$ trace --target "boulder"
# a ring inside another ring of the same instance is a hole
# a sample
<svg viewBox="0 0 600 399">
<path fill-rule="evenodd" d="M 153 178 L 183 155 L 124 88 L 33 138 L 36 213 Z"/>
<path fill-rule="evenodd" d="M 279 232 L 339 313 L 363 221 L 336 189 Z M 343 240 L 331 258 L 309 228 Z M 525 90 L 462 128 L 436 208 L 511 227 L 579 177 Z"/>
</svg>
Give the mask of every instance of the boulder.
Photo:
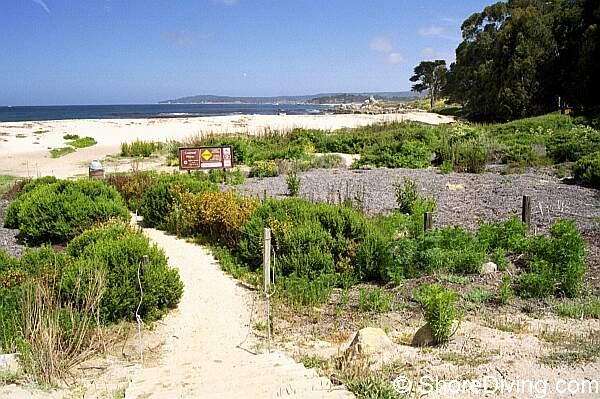
<svg viewBox="0 0 600 399">
<path fill-rule="evenodd" d="M 418 330 L 415 334 L 411 343 L 412 346 L 421 347 L 434 345 L 434 341 L 433 339 L 431 327 L 429 323 L 427 323 Z"/>
<path fill-rule="evenodd" d="M 497 265 L 493 262 L 487 262 L 482 265 L 480 272 L 480 274 L 492 274 L 497 272 L 499 270 L 498 269 Z"/>
<path fill-rule="evenodd" d="M 396 349 L 395 345 L 383 330 L 379 328 L 368 327 L 360 330 L 356 333 L 345 353 L 346 359 L 358 357 L 367 358 L 371 358 L 375 356 L 382 356 L 387 353 L 394 352 Z"/>
</svg>

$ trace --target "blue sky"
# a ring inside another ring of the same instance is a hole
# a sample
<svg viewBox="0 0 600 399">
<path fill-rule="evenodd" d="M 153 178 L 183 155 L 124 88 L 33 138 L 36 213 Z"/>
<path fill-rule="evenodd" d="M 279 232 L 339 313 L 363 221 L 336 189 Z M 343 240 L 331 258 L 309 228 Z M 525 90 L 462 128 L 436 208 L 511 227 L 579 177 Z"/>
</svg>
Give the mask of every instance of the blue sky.
<svg viewBox="0 0 600 399">
<path fill-rule="evenodd" d="M 466 17 L 490 4 L 492 0 L 424 0 L 414 1 L 392 0 L 365 1 L 351 0 L 1 0 L 0 8 L 0 105 L 101 104 L 151 103 L 165 99 L 198 94 L 211 94 L 245 96 L 312 94 L 321 92 L 398 91 L 409 89 L 412 69 L 422 59 L 438 58 L 451 59 L 460 40 L 460 24 Z"/>
</svg>

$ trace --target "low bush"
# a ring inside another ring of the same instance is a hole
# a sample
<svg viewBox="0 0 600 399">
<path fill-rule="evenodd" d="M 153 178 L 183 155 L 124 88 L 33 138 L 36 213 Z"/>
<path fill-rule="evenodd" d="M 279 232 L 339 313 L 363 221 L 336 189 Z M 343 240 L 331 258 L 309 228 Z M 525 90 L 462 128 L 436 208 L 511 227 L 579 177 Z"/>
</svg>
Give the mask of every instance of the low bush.
<svg viewBox="0 0 600 399">
<path fill-rule="evenodd" d="M 301 185 L 301 180 L 300 178 L 294 170 L 288 172 L 286 179 L 287 189 L 288 187 L 288 192 L 290 196 L 296 196 L 299 194 Z"/>
<path fill-rule="evenodd" d="M 251 198 L 244 198 L 234 192 L 215 192 L 207 191 L 199 193 L 182 193 L 172 214 L 177 219 L 172 221 L 171 226 L 176 232 L 191 235 L 203 236 L 210 239 L 214 242 L 226 245 L 230 248 L 235 248 L 239 242 L 241 228 L 253 214 L 259 202 Z"/>
<path fill-rule="evenodd" d="M 54 148 L 49 151 L 51 156 L 51 158 L 59 158 L 63 156 L 65 156 L 76 151 L 75 147 L 67 146 L 66 147 Z"/>
<path fill-rule="evenodd" d="M 427 231 L 424 236 L 417 250 L 416 262 L 422 273 L 423 272 L 444 271 L 454 273 L 479 273 L 481 266 L 485 261 L 487 256 L 485 251 L 478 241 L 476 236 L 471 233 L 465 231 L 459 227 L 449 227 L 449 228 Z"/>
<path fill-rule="evenodd" d="M 404 176 L 402 184 L 398 183 L 394 184 L 397 205 L 400 212 L 407 214 L 411 212 L 413 205 L 419 198 L 419 196 L 416 182 Z"/>
<path fill-rule="evenodd" d="M 530 297 L 543 298 L 552 295 L 563 295 L 569 297 L 575 297 L 580 294 L 586 269 L 585 258 L 585 243 L 577 231 L 574 222 L 562 220 L 555 223 L 551 228 L 549 237 L 538 236 L 530 239 L 526 251 L 526 255 L 528 259 L 527 272 L 522 274 L 520 278 L 520 292 L 523 297 Z"/>
<path fill-rule="evenodd" d="M 425 318 L 431 329 L 433 340 L 435 344 L 443 344 L 449 341 L 456 331 L 455 323 L 459 315 L 455 305 L 458 296 L 456 292 L 445 288 L 437 284 L 425 285 L 419 287 L 417 299 L 422 306 Z"/>
<path fill-rule="evenodd" d="M 80 136 L 76 134 L 65 134 L 63 137 L 64 140 L 76 140 L 80 138 Z"/>
<path fill-rule="evenodd" d="M 141 205 L 144 194 L 151 186 L 156 181 L 157 175 L 151 172 L 138 172 L 118 174 L 110 174 L 105 181 L 116 189 L 124 200 L 128 208 L 132 211 L 137 211 L 141 209 Z"/>
<path fill-rule="evenodd" d="M 121 156 L 126 157 L 149 157 L 153 154 L 159 151 L 163 148 L 163 144 L 159 142 L 149 141 L 144 141 L 139 139 L 129 143 L 121 143 Z"/>
<path fill-rule="evenodd" d="M 245 180 L 245 176 L 239 168 L 237 168 L 230 170 L 212 169 L 208 171 L 209 180 L 216 184 L 223 183 L 230 185 L 238 185 L 243 184 Z"/>
<path fill-rule="evenodd" d="M 383 313 L 391 311 L 394 309 L 394 302 L 393 295 L 380 288 L 373 288 L 369 289 L 360 289 L 359 294 L 359 309 L 362 311 L 379 313 Z"/>
<path fill-rule="evenodd" d="M 600 189 L 600 151 L 586 156 L 578 160 L 573 167 L 574 178 L 580 184 Z"/>
<path fill-rule="evenodd" d="M 75 148 L 84 148 L 92 146 L 97 144 L 97 142 L 94 138 L 90 137 L 84 137 L 82 138 L 77 138 L 67 142 L 67 144 Z"/>
<path fill-rule="evenodd" d="M 141 213 L 144 218 L 144 224 L 151 227 L 156 227 L 167 228 L 167 223 L 169 220 L 169 214 L 177 202 L 180 195 L 187 192 L 194 193 L 198 193 L 206 191 L 218 191 L 217 185 L 207 180 L 209 175 L 202 173 L 196 174 L 161 174 L 156 177 L 153 182 L 144 192 L 139 205 Z"/>
<path fill-rule="evenodd" d="M 256 161 L 251 168 L 249 173 L 249 177 L 256 177 L 261 178 L 270 177 L 274 177 L 279 175 L 279 169 L 277 163 L 274 161 Z"/>
<path fill-rule="evenodd" d="M 103 182 L 94 180 L 80 180 L 78 181 L 60 181 L 48 184 L 35 183 L 31 190 L 26 186 L 26 190 L 8 208 L 6 225 L 18 227 L 22 237 L 29 242 L 35 244 L 48 242 L 53 243 L 64 243 L 94 224 L 114 218 L 129 219 L 129 214 L 122 199 L 116 190 Z"/>
<path fill-rule="evenodd" d="M 501 283 L 498 290 L 498 300 L 500 304 L 505 305 L 509 302 L 513 295 L 512 283 L 512 279 L 510 275 L 506 274 L 502 276 Z"/>
<path fill-rule="evenodd" d="M 522 223 L 519 218 L 514 217 L 506 221 L 498 223 L 485 223 L 479 226 L 477 238 L 487 252 L 493 252 L 498 249 L 504 250 L 511 254 L 518 254 L 523 252 L 527 244 L 526 235 L 528 229 L 526 224 Z"/>
<path fill-rule="evenodd" d="M 105 275 L 105 291 L 100 302 L 100 313 L 103 322 L 116 322 L 120 320 L 135 320 L 136 310 L 142 297 L 139 313 L 144 320 L 154 320 L 160 318 L 167 310 L 176 306 L 183 292 L 183 285 L 176 270 L 169 267 L 164 252 L 155 245 L 151 245 L 148 238 L 125 223 L 109 223 L 109 224 L 88 230 L 71 241 L 67 248 L 67 253 L 75 259 L 63 271 L 60 288 L 63 295 L 77 301 L 87 292 L 86 287 L 93 282 L 85 279 L 86 273 L 92 270 L 101 270 Z M 146 255 L 149 262 L 143 262 Z M 80 283 L 82 288 L 77 287 Z"/>
<path fill-rule="evenodd" d="M 327 302 L 333 289 L 336 285 L 336 277 L 330 274 L 321 274 L 313 279 L 309 279 L 292 274 L 279 280 L 282 290 L 277 292 L 278 298 L 293 307 L 298 308 L 316 306 Z"/>
</svg>

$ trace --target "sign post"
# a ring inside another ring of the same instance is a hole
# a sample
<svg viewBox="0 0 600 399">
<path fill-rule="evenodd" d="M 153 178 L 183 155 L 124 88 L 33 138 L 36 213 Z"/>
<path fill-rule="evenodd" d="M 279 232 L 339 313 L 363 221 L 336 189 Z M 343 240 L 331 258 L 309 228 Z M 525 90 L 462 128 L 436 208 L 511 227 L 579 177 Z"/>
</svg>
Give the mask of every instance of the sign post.
<svg viewBox="0 0 600 399">
<path fill-rule="evenodd" d="M 194 170 L 213 169 L 221 169 L 225 170 L 229 168 L 233 167 L 233 153 L 231 147 L 226 146 L 224 147 L 191 147 L 179 148 L 179 169 L 190 171 Z"/>
</svg>

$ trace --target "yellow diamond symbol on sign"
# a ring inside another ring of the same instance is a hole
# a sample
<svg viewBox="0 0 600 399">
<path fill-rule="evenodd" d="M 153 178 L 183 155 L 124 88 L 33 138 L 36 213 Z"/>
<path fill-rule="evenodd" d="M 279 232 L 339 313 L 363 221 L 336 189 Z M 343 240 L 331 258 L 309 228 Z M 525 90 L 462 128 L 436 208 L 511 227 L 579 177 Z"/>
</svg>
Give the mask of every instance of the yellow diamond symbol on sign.
<svg viewBox="0 0 600 399">
<path fill-rule="evenodd" d="M 212 157 L 213 156 L 212 152 L 207 149 L 205 149 L 202 153 L 201 155 L 202 157 L 205 161 L 209 161 Z"/>
</svg>

